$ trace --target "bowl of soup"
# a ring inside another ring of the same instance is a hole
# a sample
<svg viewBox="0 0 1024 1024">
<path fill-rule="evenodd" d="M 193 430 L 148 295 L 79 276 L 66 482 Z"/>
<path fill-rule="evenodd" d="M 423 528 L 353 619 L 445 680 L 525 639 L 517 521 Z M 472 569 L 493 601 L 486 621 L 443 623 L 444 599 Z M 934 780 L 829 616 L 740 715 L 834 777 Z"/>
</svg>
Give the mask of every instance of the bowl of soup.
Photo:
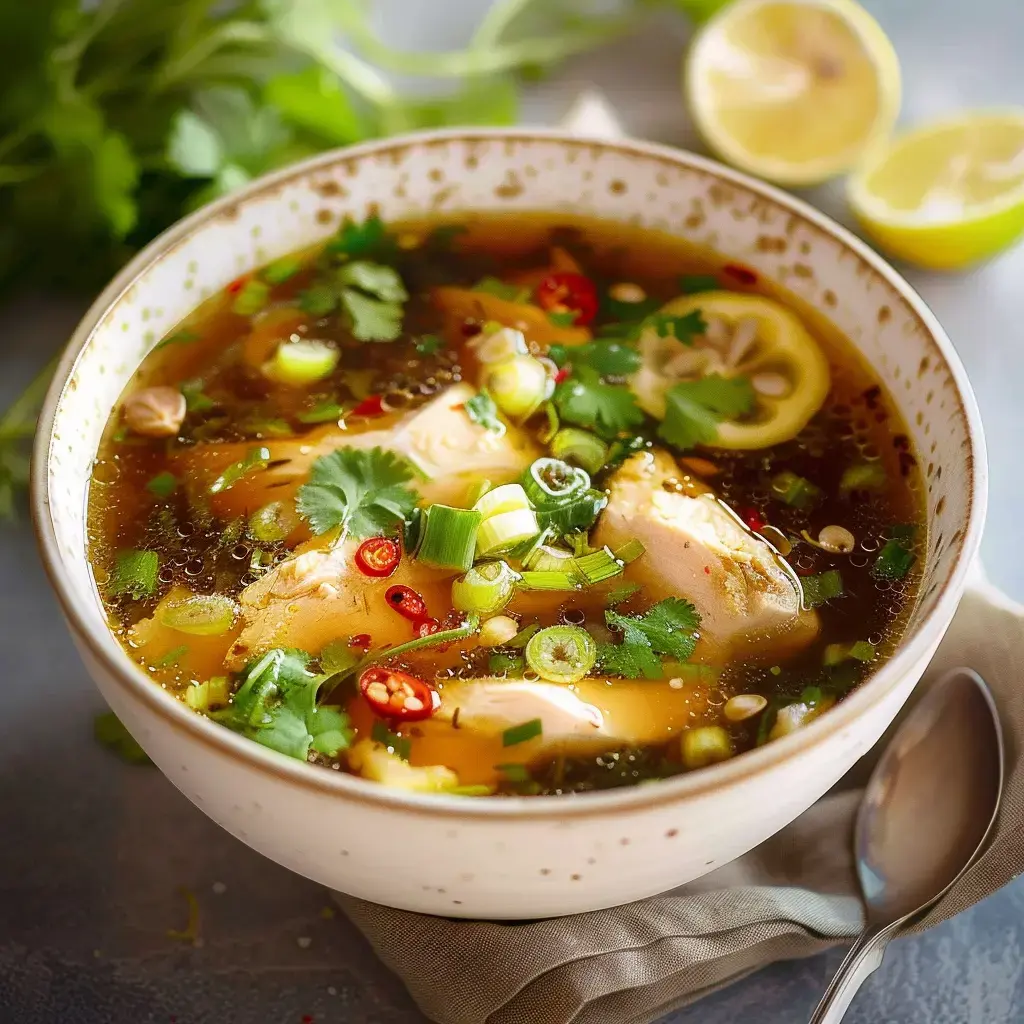
<svg viewBox="0 0 1024 1024">
<path fill-rule="evenodd" d="M 143 251 L 99 298 L 71 340 L 44 408 L 35 462 L 34 509 L 43 555 L 78 647 L 104 697 L 164 774 L 204 812 L 267 857 L 343 892 L 397 907 L 450 916 L 527 919 L 594 909 L 669 890 L 749 850 L 810 806 L 878 740 L 905 701 L 950 622 L 979 542 L 987 490 L 979 414 L 955 351 L 925 305 L 890 267 L 844 230 L 796 199 L 697 156 L 648 144 L 581 140 L 556 133 L 476 130 L 413 136 L 327 154 L 272 176 L 187 218 Z"/>
</svg>

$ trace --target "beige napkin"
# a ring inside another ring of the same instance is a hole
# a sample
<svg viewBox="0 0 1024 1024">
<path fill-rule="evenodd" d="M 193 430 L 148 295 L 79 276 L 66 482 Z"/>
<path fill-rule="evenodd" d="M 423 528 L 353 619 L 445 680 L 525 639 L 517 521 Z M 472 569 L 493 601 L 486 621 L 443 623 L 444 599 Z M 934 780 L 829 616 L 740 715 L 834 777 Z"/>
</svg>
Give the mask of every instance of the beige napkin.
<svg viewBox="0 0 1024 1024">
<path fill-rule="evenodd" d="M 870 754 L 838 788 L 761 847 L 700 879 L 664 895 L 602 911 L 538 922 L 498 923 L 450 920 L 390 909 L 338 894 L 340 907 L 370 941 L 382 961 L 400 976 L 424 1013 L 440 1024 L 605 1024 L 614 1020 L 642 1024 L 703 996 L 773 961 L 811 956 L 858 933 L 864 920 L 853 871 L 851 845 L 852 823 L 861 790 L 847 788 L 863 779 L 872 759 Z M 1024 868 L 1021 823 L 1024 819 L 1024 767 L 1019 762 L 1020 737 L 1024 735 L 1024 695 L 1019 666 L 1024 664 L 1024 606 L 1013 603 L 984 580 L 979 568 L 917 693 L 948 669 L 965 664 L 977 670 L 991 686 L 1007 732 L 1007 782 L 1003 808 L 993 841 L 978 862 L 914 931 L 948 919 L 1004 885 Z"/>
</svg>

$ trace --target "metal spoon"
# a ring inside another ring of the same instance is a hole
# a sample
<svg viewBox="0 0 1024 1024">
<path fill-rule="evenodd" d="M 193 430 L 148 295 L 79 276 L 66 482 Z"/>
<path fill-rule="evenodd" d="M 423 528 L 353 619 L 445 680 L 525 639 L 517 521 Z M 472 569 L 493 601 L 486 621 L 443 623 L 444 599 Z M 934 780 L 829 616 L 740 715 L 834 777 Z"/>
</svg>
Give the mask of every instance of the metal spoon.
<svg viewBox="0 0 1024 1024">
<path fill-rule="evenodd" d="M 954 885 L 981 852 L 995 822 L 1003 789 L 1004 747 L 998 713 L 988 687 L 976 672 L 964 668 L 951 671 L 934 684 L 908 715 L 873 771 L 857 816 L 854 845 L 858 878 L 867 909 L 867 925 L 835 974 L 809 1024 L 839 1024 L 864 980 L 881 965 L 886 945 L 907 923 L 927 911 Z"/>
</svg>

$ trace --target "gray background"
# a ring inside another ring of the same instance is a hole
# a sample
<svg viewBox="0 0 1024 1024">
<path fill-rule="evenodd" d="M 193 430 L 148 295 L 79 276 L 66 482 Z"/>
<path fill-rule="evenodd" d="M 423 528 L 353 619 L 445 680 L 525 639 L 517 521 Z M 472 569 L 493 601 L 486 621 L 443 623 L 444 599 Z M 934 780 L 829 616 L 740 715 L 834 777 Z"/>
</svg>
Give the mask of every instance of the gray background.
<svg viewBox="0 0 1024 1024">
<path fill-rule="evenodd" d="M 316 1021 L 422 1022 L 403 989 L 342 918 L 324 916 L 329 899 L 321 888 L 268 862 L 214 826 L 153 770 L 127 768 L 92 743 L 90 723 L 102 705 L 73 652 L 38 562 L 30 528 L 25 524 L 0 528 L 0 1017 L 3 1024 L 298 1024 L 307 1013 Z M 969 274 L 953 277 L 908 272 L 950 333 L 967 366 L 986 422 L 992 469 L 991 512 L 983 549 L 989 576 L 1016 598 L 1024 598 L 1024 555 L 1018 527 L 1024 489 L 1019 457 L 1024 359 L 1020 326 L 1024 311 L 1023 247 Z M 997 1024 L 1024 1019 L 1024 962 L 1021 949 L 1024 883 L 1019 882 L 921 938 L 896 944 L 849 1014 L 850 1024 Z M 968 106 L 1024 104 L 1024 4 L 1017 0 L 865 0 L 898 47 L 905 78 L 904 120 L 912 121 Z M 614 100 L 631 134 L 696 147 L 678 96 L 679 56 L 687 32 L 681 20 L 661 18 L 641 34 L 601 53 L 578 59 L 529 94 L 523 119 L 536 124 L 556 121 L 580 87 L 595 82 Z M 805 1020 L 841 955 L 838 951 L 803 963 L 777 965 L 668 1019 L 674 1024 L 778 1023 Z M 80 309 L 46 299 L 26 297 L 0 311 L 0 405 L 6 405 L 67 336 Z M 488 0 L 375 0 L 377 16 L 396 45 L 455 46 L 465 39 Z M 184 924 L 186 905 L 179 886 L 197 894 L 205 944 L 194 949 L 166 938 L 166 930 Z M 843 220 L 841 190 L 833 186 L 810 194 L 812 200 Z"/>
</svg>

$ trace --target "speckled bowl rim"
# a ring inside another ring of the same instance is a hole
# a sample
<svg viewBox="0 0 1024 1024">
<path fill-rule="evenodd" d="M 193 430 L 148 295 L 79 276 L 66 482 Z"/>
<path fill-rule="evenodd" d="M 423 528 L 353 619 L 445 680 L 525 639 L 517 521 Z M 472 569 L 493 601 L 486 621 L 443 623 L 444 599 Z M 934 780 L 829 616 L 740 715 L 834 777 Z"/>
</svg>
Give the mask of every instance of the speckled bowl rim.
<svg viewBox="0 0 1024 1024">
<path fill-rule="evenodd" d="M 980 414 L 962 362 L 934 314 L 909 284 L 872 249 L 846 229 L 802 200 L 707 158 L 654 143 L 581 136 L 554 129 L 456 129 L 409 134 L 326 152 L 264 177 L 178 221 L 137 254 L 98 297 L 75 330 L 61 358 L 42 408 L 33 454 L 31 498 L 33 520 L 45 568 L 74 634 L 121 686 L 178 731 L 252 767 L 301 787 L 404 812 L 462 819 L 524 820 L 581 818 L 635 811 L 710 794 L 800 755 L 848 729 L 890 693 L 938 641 L 938 622 L 951 620 L 979 548 L 987 504 L 987 462 Z M 970 448 L 966 454 L 969 489 L 966 524 L 955 563 L 932 608 L 884 665 L 832 710 L 798 732 L 701 771 L 664 780 L 658 784 L 575 795 L 482 799 L 403 792 L 345 773 L 320 770 L 260 746 L 199 715 L 155 685 L 106 630 L 99 638 L 88 630 L 89 614 L 95 615 L 96 594 L 72 587 L 63 571 L 49 506 L 49 459 L 56 410 L 88 340 L 108 310 L 141 275 L 196 230 L 250 198 L 339 163 L 393 150 L 487 140 L 560 143 L 567 148 L 599 149 L 691 169 L 743 189 L 784 209 L 809 228 L 834 238 L 898 293 L 947 367 L 968 429 Z"/>
</svg>

